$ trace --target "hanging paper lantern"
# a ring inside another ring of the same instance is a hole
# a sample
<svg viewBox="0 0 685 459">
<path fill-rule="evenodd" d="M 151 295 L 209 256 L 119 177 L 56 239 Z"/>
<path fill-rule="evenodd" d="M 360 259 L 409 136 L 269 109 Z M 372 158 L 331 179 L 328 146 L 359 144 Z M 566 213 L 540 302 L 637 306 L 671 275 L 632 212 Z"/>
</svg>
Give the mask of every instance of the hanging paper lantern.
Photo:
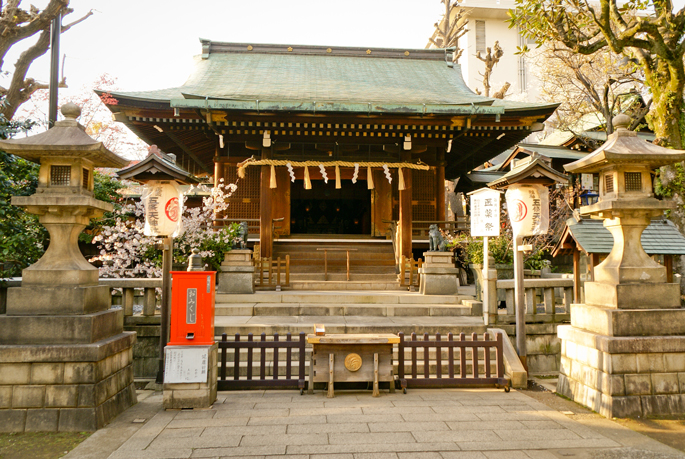
<svg viewBox="0 0 685 459">
<path fill-rule="evenodd" d="M 384 164 L 383 167 L 384 172 L 387 179 L 389 183 L 392 183 L 392 179 L 389 168 L 388 168 L 387 164 Z"/>
<path fill-rule="evenodd" d="M 367 188 L 370 189 L 374 189 L 374 185 L 371 167 L 369 166 L 367 166 Z"/>
<path fill-rule="evenodd" d="M 353 175 L 352 180 L 351 180 L 353 184 L 356 184 L 358 177 L 359 169 L 359 165 L 360 164 L 356 163 L 354 165 L 354 171 Z"/>
<path fill-rule="evenodd" d="M 520 185 L 514 184 L 508 188 L 505 195 L 507 204 L 507 209 L 512 226 L 512 229 L 515 236 L 530 236 L 542 234 L 546 234 L 548 230 L 549 220 L 549 191 L 547 187 L 543 185 L 534 184 L 530 185 Z"/>
<path fill-rule="evenodd" d="M 308 168 L 306 165 L 304 168 L 304 187 L 306 190 L 310 190 L 312 188 Z"/>
<path fill-rule="evenodd" d="M 323 164 L 320 164 L 319 166 L 320 172 L 322 176 L 325 183 L 327 184 L 328 182 L 328 177 L 324 167 Z"/>
<path fill-rule="evenodd" d="M 182 194 L 176 183 L 172 181 L 151 181 L 146 184 L 143 191 L 142 199 L 145 206 L 145 219 L 144 234 L 147 236 L 179 236 L 182 232 L 182 226 L 181 217 L 183 210 L 183 201 Z"/>
<path fill-rule="evenodd" d="M 270 170 L 270 188 L 273 189 L 277 188 L 277 184 L 276 179 L 275 169 L 274 165 L 271 165 Z"/>
<path fill-rule="evenodd" d="M 398 169 L 398 190 L 400 190 L 401 191 L 406 189 L 405 181 L 404 180 L 403 171 L 401 167 L 399 168 Z"/>
<path fill-rule="evenodd" d="M 341 181 L 339 165 L 336 164 L 335 169 L 336 179 L 336 183 L 335 188 L 337 189 L 341 189 Z"/>
<path fill-rule="evenodd" d="M 287 163 L 287 165 L 286 165 L 291 178 L 291 182 L 294 183 L 296 179 L 295 176 L 293 168 L 291 164 L 292 163 Z"/>
</svg>

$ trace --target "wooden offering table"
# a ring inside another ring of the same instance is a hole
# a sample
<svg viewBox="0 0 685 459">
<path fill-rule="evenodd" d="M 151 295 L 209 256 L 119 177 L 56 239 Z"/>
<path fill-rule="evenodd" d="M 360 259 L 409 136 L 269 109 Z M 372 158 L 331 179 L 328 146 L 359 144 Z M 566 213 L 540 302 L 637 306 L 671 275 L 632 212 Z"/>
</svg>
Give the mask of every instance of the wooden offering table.
<svg viewBox="0 0 685 459">
<path fill-rule="evenodd" d="M 393 354 L 393 344 L 399 343 L 399 336 L 391 334 L 343 334 L 317 335 L 311 334 L 307 336 L 307 342 L 313 345 L 313 351 L 310 366 L 308 393 L 313 393 L 313 382 L 328 382 L 328 398 L 334 397 L 334 382 L 373 382 L 373 397 L 379 396 L 379 381 L 389 382 L 390 392 L 394 394 Z"/>
</svg>

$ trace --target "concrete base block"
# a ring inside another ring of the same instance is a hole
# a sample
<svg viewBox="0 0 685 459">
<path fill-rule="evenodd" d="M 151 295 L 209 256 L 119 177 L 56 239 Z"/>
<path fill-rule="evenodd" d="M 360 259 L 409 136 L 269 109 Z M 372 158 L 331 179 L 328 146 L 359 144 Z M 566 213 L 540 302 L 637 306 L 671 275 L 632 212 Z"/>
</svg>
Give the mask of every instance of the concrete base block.
<svg viewBox="0 0 685 459">
<path fill-rule="evenodd" d="M 596 282 L 585 282 L 585 296 L 587 304 L 609 308 L 630 309 L 657 309 L 680 308 L 680 285 L 675 283 L 670 284 L 664 283 L 660 284 L 646 283 L 623 284 L 615 285 Z"/>
<path fill-rule="evenodd" d="M 685 335 L 685 309 L 653 309 L 649 310 L 637 309 L 614 309 L 584 304 L 571 304 L 571 323 L 574 327 L 590 331 L 601 335 L 614 336 L 656 336 Z"/>
<path fill-rule="evenodd" d="M 560 375 L 557 392 L 608 417 L 628 417 L 685 413 L 685 336 L 658 336 L 631 338 L 601 335 L 571 326 L 563 326 L 558 329 L 559 337 L 562 341 Z"/>
<path fill-rule="evenodd" d="M 217 398 L 218 376 L 218 343 L 209 347 L 209 356 L 207 378 L 206 382 L 196 383 L 164 383 L 163 388 L 163 407 L 166 409 L 199 409 L 211 407 Z"/>
<path fill-rule="evenodd" d="M 20 344 L 46 345 L 61 344 L 84 344 L 93 343 L 118 334 L 123 330 L 123 310 L 106 310 L 96 313 L 77 315 L 30 315 L 14 316 L 8 315 L 0 316 L 0 345 L 5 344 L 11 345 Z"/>
<path fill-rule="evenodd" d="M 8 289 L 7 315 L 39 315 L 62 314 L 86 314 L 104 311 L 110 308 L 111 299 L 108 286 L 63 287 L 55 286 L 46 287 L 25 286 Z"/>
<path fill-rule="evenodd" d="M 217 273 L 218 282 L 217 289 L 217 293 L 250 294 L 254 294 L 254 283 L 253 279 L 254 273 L 254 267 L 226 267 L 222 266 L 221 272 Z"/>
<path fill-rule="evenodd" d="M 124 332 L 103 340 L 89 344 L 55 345 L 0 345 L 0 393 L 0 431 L 9 432 L 40 431 L 93 431 L 105 426 L 115 417 L 136 402 L 132 365 L 132 347 L 135 341 L 135 333 Z"/>
<path fill-rule="evenodd" d="M 457 276 L 459 271 L 455 268 L 437 268 L 426 267 L 418 269 L 421 276 L 420 293 L 424 295 L 458 295 L 459 280 Z"/>
</svg>

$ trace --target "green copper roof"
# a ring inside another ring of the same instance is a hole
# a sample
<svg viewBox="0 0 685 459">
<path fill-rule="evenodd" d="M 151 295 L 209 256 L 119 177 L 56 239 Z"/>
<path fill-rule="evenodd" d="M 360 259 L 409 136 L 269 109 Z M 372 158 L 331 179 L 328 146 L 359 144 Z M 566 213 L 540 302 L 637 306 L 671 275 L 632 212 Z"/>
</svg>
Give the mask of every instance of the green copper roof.
<svg viewBox="0 0 685 459">
<path fill-rule="evenodd" d="M 475 94 L 464 83 L 460 66 L 451 63 L 448 50 L 357 48 L 329 48 L 317 46 L 255 45 L 232 43 L 220 43 L 203 40 L 203 54 L 196 57 L 191 75 L 183 86 L 166 90 L 114 93 L 113 96 L 156 101 L 169 101 L 172 107 L 187 108 L 208 108 L 265 111 L 269 110 L 410 113 L 429 114 L 500 114 L 510 110 L 538 110 L 547 106 L 496 100 Z"/>
</svg>

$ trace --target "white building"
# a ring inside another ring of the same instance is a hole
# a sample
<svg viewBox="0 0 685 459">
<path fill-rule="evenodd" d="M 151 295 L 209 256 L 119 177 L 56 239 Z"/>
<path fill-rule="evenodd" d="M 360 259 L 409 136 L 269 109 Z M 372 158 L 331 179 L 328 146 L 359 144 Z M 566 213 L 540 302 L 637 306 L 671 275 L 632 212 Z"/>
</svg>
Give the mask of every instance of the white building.
<svg viewBox="0 0 685 459">
<path fill-rule="evenodd" d="M 507 92 L 509 99 L 515 99 L 533 102 L 538 101 L 539 85 L 530 68 L 530 64 L 524 56 L 515 55 L 518 46 L 526 45 L 526 39 L 521 36 L 517 28 L 509 28 L 507 10 L 515 8 L 515 0 L 462 0 L 458 3 L 466 12 L 468 32 L 459 41 L 459 46 L 464 50 L 459 62 L 462 68 L 463 76 L 468 86 L 473 90 L 479 89 L 483 91 L 482 76 L 486 65 L 476 57 L 477 51 L 481 51 L 481 56 L 485 56 L 487 47 L 493 47 L 497 40 L 505 53 L 495 67 L 490 80 L 491 88 L 491 95 L 500 89 L 505 82 L 509 82 L 511 86 Z M 535 49 L 535 44 L 531 41 L 528 48 Z"/>
</svg>

